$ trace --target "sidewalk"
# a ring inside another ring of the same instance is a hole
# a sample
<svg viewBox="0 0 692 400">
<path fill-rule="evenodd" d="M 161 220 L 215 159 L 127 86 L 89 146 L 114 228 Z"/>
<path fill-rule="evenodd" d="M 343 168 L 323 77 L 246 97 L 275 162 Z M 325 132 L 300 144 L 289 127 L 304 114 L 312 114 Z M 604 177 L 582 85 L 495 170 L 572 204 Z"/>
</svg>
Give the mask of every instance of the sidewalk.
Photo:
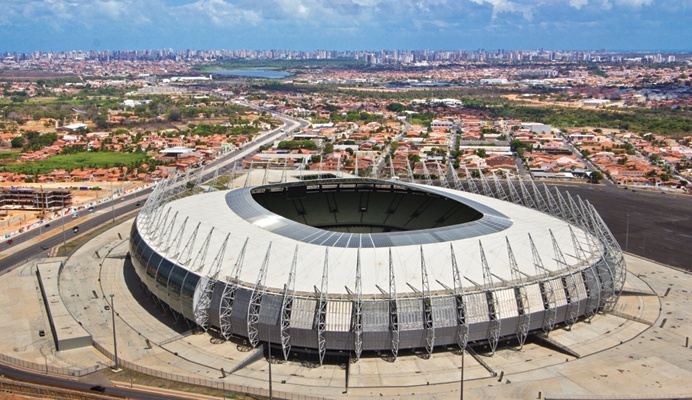
<svg viewBox="0 0 692 400">
<path fill-rule="evenodd" d="M 685 383 L 692 381 L 692 366 L 689 362 L 689 349 L 684 348 L 685 338 L 692 335 L 692 275 L 627 255 L 629 271 L 624 293 L 614 314 L 595 316 L 591 323 L 580 322 L 569 331 L 560 329 L 550 333 L 550 338 L 582 355 L 580 359 L 528 342 L 521 351 L 513 348 L 501 349 L 493 357 L 480 356 L 495 372 L 504 373 L 502 383 L 469 355 L 465 357 L 465 394 L 471 398 L 536 398 L 539 391 L 545 397 L 596 396 L 637 396 L 646 397 L 679 396 L 690 392 Z M 250 354 L 232 342 L 219 341 L 207 334 L 188 334 L 189 326 L 181 320 L 177 322 L 141 291 L 135 272 L 124 263 L 128 248 L 130 220 L 87 242 L 68 260 L 59 277 L 60 296 L 69 312 L 92 336 L 95 343 L 107 353 L 114 351 L 111 311 L 106 309 L 113 293 L 119 358 L 129 366 L 159 377 L 239 390 L 268 396 L 268 364 L 261 360 L 223 379 L 220 370 L 230 371 Z M 401 357 L 391 363 L 373 355 L 351 365 L 349 388 L 345 395 L 345 370 L 339 365 L 311 366 L 277 360 L 272 366 L 274 396 L 353 398 L 420 396 L 437 399 L 458 398 L 461 356 L 440 350 L 427 360 L 413 355 Z M 48 326 L 30 265 L 25 265 L 0 278 L 0 307 L 8 317 L 2 321 L 4 332 L 12 333 L 0 339 L 0 353 L 40 365 L 71 366 L 113 363 L 90 347 L 51 354 L 51 340 L 38 336 L 38 329 Z"/>
</svg>

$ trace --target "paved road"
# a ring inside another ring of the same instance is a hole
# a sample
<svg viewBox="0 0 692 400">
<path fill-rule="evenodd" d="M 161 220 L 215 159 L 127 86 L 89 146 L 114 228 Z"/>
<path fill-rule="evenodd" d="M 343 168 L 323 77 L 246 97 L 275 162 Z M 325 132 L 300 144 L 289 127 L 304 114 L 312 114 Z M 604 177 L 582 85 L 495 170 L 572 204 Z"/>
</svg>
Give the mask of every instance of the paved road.
<svg viewBox="0 0 692 400">
<path fill-rule="evenodd" d="M 13 243 L 9 246 L 5 240 L 0 246 L 0 251 L 10 253 L 0 260 L 0 273 L 46 252 L 50 248 L 60 245 L 67 241 L 71 241 L 77 235 L 106 223 L 124 214 L 140 208 L 137 204 L 143 204 L 144 199 L 151 193 L 151 188 L 139 192 L 137 197 L 143 200 L 137 200 L 130 194 L 128 201 L 122 202 L 111 210 L 110 204 L 97 207 L 93 213 L 84 212 L 89 216 L 74 219 L 67 217 L 58 219 L 50 222 L 50 227 L 32 230 L 13 238 Z M 24 243 L 32 243 L 27 246 L 20 246 Z M 74 227 L 79 228 L 75 232 Z M 41 239 L 36 240 L 40 235 Z M 19 249 L 14 252 L 14 248 Z"/>
<path fill-rule="evenodd" d="M 96 207 L 93 213 L 85 211 L 80 212 L 81 218 L 59 218 L 38 229 L 34 229 L 12 238 L 12 245 L 5 240 L 0 245 L 0 253 L 9 255 L 0 259 L 0 273 L 37 256 L 49 249 L 70 240 L 78 234 L 83 233 L 142 206 L 153 190 L 149 188 L 121 197 L 113 202 L 104 203 Z M 268 144 L 287 136 L 297 128 L 303 128 L 308 125 L 306 121 L 275 115 L 275 117 L 283 122 L 284 126 L 269 132 L 258 139 L 242 147 L 227 153 L 205 166 L 202 181 L 210 180 L 218 168 L 220 174 L 231 170 L 232 164 L 254 154 L 260 146 Z M 191 178 L 195 177 L 202 169 L 193 172 Z M 78 226 L 78 232 L 73 231 L 74 226 Z"/>
<path fill-rule="evenodd" d="M 15 380 L 47 386 L 57 387 L 62 389 L 66 389 L 84 391 L 90 394 L 102 394 L 90 390 L 93 384 L 76 381 L 44 374 L 31 372 L 0 364 L 0 374 Z M 117 387 L 107 387 L 104 395 L 115 396 L 132 399 L 151 400 L 164 400 L 174 398 L 195 398 L 191 395 L 187 396 L 181 393 L 181 397 L 176 397 L 169 393 L 161 394 L 141 391 L 136 389 L 123 388 Z"/>
<path fill-rule="evenodd" d="M 149 188 L 121 197 L 117 200 L 100 205 L 92 212 L 83 212 L 81 218 L 62 218 L 52 221 L 38 229 L 31 230 L 12 239 L 12 245 L 5 241 L 0 244 L 0 253 L 10 253 L 0 260 L 0 273 L 10 269 L 40 255 L 48 249 L 70 240 L 77 235 L 102 225 L 127 213 L 139 210 L 153 190 Z M 204 170 L 202 181 L 210 180 L 217 169 L 222 173 L 228 171 L 233 163 L 255 153 L 259 147 L 285 137 L 296 128 L 305 128 L 308 122 L 274 114 L 275 117 L 285 123 L 283 127 L 272 131 L 257 140 L 224 155 L 208 165 Z M 0 374 L 19 380 L 45 385 L 86 391 L 92 393 L 89 389 L 93 385 L 58 377 L 25 371 L 4 365 L 0 365 Z M 111 387 L 106 389 L 106 394 L 134 399 L 151 400 L 163 400 L 172 398 L 172 395 L 151 393 L 130 389 Z"/>
</svg>

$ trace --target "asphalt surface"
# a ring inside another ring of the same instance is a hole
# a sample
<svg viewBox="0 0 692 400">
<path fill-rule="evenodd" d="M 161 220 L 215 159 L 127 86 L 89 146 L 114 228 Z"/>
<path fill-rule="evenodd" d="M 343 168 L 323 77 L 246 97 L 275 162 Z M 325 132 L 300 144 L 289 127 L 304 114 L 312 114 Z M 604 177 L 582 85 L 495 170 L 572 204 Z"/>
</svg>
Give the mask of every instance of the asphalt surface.
<svg viewBox="0 0 692 400">
<path fill-rule="evenodd" d="M 91 212 L 84 210 L 79 218 L 64 217 L 50 222 L 39 229 L 34 229 L 12 238 L 11 243 L 6 240 L 0 243 L 0 253 L 8 255 L 0 260 L 0 273 L 10 269 L 38 256 L 48 249 L 72 240 L 76 236 L 114 220 L 125 214 L 141 208 L 153 189 L 149 188 L 121 197 L 117 200 L 100 205 Z M 202 182 L 211 179 L 217 169 L 222 173 L 230 170 L 233 163 L 251 155 L 261 146 L 288 136 L 295 128 L 308 126 L 308 122 L 278 116 L 274 116 L 285 124 L 283 129 L 279 128 L 237 150 L 229 152 L 208 165 L 203 171 Z M 88 392 L 102 394 L 89 390 L 93 385 L 63 378 L 31 372 L 0 364 L 0 373 L 12 379 L 50 386 L 80 390 Z M 104 394 L 126 398 L 148 400 L 163 400 L 175 397 L 169 394 L 159 394 L 124 388 L 109 387 Z M 191 398 L 182 393 L 180 398 Z M 191 177 L 203 170 L 199 168 Z M 22 244 L 28 242 L 28 246 Z"/>
<path fill-rule="evenodd" d="M 578 196 L 594 205 L 624 250 L 672 266 L 692 270 L 692 196 L 665 194 L 658 192 L 632 191 L 609 185 L 571 184 L 549 184 L 550 188 L 556 186 L 574 196 Z M 0 260 L 0 273 L 38 255 L 46 249 L 62 244 L 64 240 L 69 241 L 75 236 L 97 227 L 141 207 L 152 190 L 152 188 L 126 195 L 124 201 L 102 204 L 90 215 L 83 211 L 81 219 L 63 218 L 50 222 L 50 226 L 30 231 L 14 238 L 11 245 L 4 241 L 0 245 L 0 252 L 8 255 Z M 227 154 L 205 167 L 203 181 L 212 178 L 216 168 L 221 172 L 229 171 L 233 163 L 253 154 L 260 146 L 289 135 L 298 125 L 305 126 L 306 122 L 277 117 L 287 124 L 285 132 L 278 129 L 260 139 Z M 17 369 L 0 364 L 0 373 L 15 379 L 53 386 L 89 391 L 89 384 Z M 106 394 L 137 399 L 167 399 L 171 396 L 128 389 L 109 387 Z M 31 245 L 13 252 L 11 248 L 31 240 Z M 75 233 L 71 227 L 63 231 L 63 224 L 75 223 L 79 228 Z M 42 239 L 36 240 L 39 235 Z"/>
<path fill-rule="evenodd" d="M 25 262 L 36 257 L 51 248 L 72 240 L 75 236 L 106 223 L 113 219 L 138 208 L 145 202 L 152 189 L 147 189 L 122 197 L 127 201 L 117 201 L 112 211 L 110 203 L 105 203 L 96 207 L 93 213 L 85 211 L 79 213 L 84 216 L 77 218 L 65 217 L 48 222 L 50 226 L 34 229 L 12 238 L 12 245 L 5 241 L 0 244 L 0 252 L 9 254 L 0 260 L 0 272 Z M 19 246 L 23 243 L 31 241 L 31 245 L 27 247 Z M 19 250 L 13 251 L 16 247 L 24 247 Z M 63 229 L 63 225 L 71 226 Z M 36 240 L 40 236 L 44 239 Z M 75 225 L 79 230 L 74 230 Z"/>
<path fill-rule="evenodd" d="M 90 389 L 94 384 L 81 382 L 39 373 L 36 373 L 18 369 L 0 364 L 0 374 L 12 379 L 19 381 L 28 382 L 41 385 L 88 392 L 85 394 L 95 394 L 111 396 L 115 396 L 132 399 L 151 400 L 163 400 L 177 398 L 169 393 L 161 394 L 141 391 L 134 389 L 114 387 L 106 387 L 105 393 L 92 391 Z M 194 395 L 186 395 L 183 392 L 179 398 L 192 398 Z"/>
<path fill-rule="evenodd" d="M 34 229 L 12 238 L 11 241 L 5 240 L 0 243 L 0 253 L 8 255 L 0 260 L 0 273 L 36 257 L 51 248 L 70 241 L 76 236 L 106 223 L 111 220 L 143 206 L 146 200 L 153 189 L 149 188 L 121 197 L 113 203 L 104 203 L 96 207 L 93 213 L 86 211 L 80 211 L 80 217 L 75 219 L 70 217 L 57 219 L 38 229 Z M 217 168 L 221 174 L 230 171 L 232 164 L 254 154 L 260 146 L 265 145 L 288 136 L 297 127 L 304 128 L 308 122 L 275 116 L 285 124 L 284 129 L 280 128 L 270 132 L 259 139 L 220 157 L 205 167 L 202 181 L 211 180 Z M 31 245 L 26 248 L 20 244 L 31 241 Z M 199 168 L 192 174 L 191 178 L 203 170 Z M 73 230 L 74 225 L 78 226 L 78 232 Z M 63 230 L 63 225 L 70 225 L 70 227 Z M 39 236 L 44 239 L 38 241 Z M 17 247 L 21 248 L 15 251 Z"/>
<path fill-rule="evenodd" d="M 578 195 L 584 200 L 588 200 L 597 210 L 621 246 L 623 250 L 658 262 L 692 271 L 692 196 L 649 191 L 626 189 L 615 185 L 569 184 L 549 185 L 556 186 L 574 196 Z"/>
</svg>

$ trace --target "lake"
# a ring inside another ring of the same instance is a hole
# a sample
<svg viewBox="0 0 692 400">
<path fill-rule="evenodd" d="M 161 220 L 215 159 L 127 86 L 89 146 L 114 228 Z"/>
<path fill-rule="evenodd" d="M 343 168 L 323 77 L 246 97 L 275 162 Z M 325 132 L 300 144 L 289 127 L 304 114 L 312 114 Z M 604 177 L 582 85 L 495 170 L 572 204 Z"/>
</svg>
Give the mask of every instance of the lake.
<svg viewBox="0 0 692 400">
<path fill-rule="evenodd" d="M 293 75 L 287 72 L 271 70 L 257 69 L 249 69 L 247 70 L 221 70 L 209 71 L 214 74 L 238 76 L 258 78 L 271 79 L 281 79 Z"/>
</svg>

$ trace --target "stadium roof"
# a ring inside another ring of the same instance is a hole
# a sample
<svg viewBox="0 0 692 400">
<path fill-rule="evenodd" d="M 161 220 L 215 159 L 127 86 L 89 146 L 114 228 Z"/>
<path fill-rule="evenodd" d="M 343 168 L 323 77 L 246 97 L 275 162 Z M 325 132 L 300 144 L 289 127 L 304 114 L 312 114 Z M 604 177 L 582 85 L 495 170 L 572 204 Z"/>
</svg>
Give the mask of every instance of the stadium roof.
<svg viewBox="0 0 692 400">
<path fill-rule="evenodd" d="M 188 218 L 181 239 L 182 246 L 190 241 L 194 228 L 200 224 L 191 255 L 200 254 L 206 237 L 211 234 L 205 264 L 197 273 L 207 276 L 228 234 L 228 241 L 219 276 L 222 281 L 231 275 L 246 240 L 248 244 L 238 278 L 249 286 L 255 285 L 262 264 L 268 256 L 266 284 L 270 291 L 281 291 L 287 281 L 294 253 L 297 247 L 296 291 L 313 294 L 321 285 L 325 255 L 328 248 L 328 292 L 330 297 L 348 294 L 347 287 L 353 290 L 356 279 L 356 262 L 360 256 L 363 296 L 380 294 L 379 288 L 387 288 L 389 284 L 390 249 L 397 291 L 401 297 L 415 293 L 412 287 L 420 291 L 422 279 L 421 251 L 432 291 L 446 289 L 435 281 L 453 286 L 450 243 L 454 250 L 456 260 L 466 288 L 473 285 L 469 282 L 484 283 L 480 242 L 496 284 L 512 280 L 507 245 L 509 241 L 520 271 L 529 276 L 536 276 L 536 271 L 529 234 L 533 239 L 544 266 L 551 271 L 563 270 L 567 266 L 557 261 L 551 237 L 552 232 L 568 264 L 576 265 L 578 251 L 574 246 L 568 223 L 540 212 L 507 202 L 470 193 L 407 183 L 396 184 L 438 194 L 468 205 L 484 214 L 480 220 L 447 227 L 403 232 L 366 234 L 336 233 L 297 223 L 267 210 L 254 201 L 249 188 L 201 194 L 174 201 L 164 207 L 170 209 L 168 222 L 176 215 L 171 232 L 179 232 L 184 220 Z M 584 251 L 589 252 L 587 234 L 579 228 L 571 227 Z M 187 267 L 193 270 L 198 267 L 193 260 Z M 166 254 L 164 245 L 158 244 L 159 251 Z M 149 240 L 150 245 L 157 247 L 157 240 Z"/>
</svg>

